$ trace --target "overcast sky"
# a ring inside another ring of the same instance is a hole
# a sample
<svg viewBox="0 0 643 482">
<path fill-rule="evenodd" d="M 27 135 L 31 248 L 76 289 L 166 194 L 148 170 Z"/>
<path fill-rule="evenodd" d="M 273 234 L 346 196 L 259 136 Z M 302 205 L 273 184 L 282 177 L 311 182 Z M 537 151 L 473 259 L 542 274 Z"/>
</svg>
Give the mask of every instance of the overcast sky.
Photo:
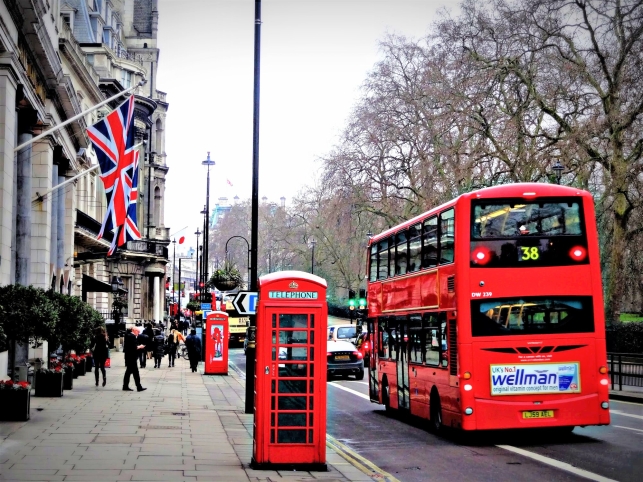
<svg viewBox="0 0 643 482">
<path fill-rule="evenodd" d="M 262 0 L 260 110 L 259 195 L 277 203 L 283 195 L 287 203 L 306 185 L 312 185 L 319 157 L 328 153 L 335 144 L 360 93 L 359 88 L 380 57 L 377 43 L 389 32 L 416 38 L 425 36 L 440 7 L 455 8 L 455 0 Z M 195 245 L 194 231 L 203 224 L 202 210 L 206 196 L 206 173 L 201 163 L 209 150 L 216 165 L 211 171 L 210 204 L 212 209 L 220 197 L 247 199 L 251 197 L 252 175 L 253 80 L 254 54 L 254 0 L 159 0 L 159 24 L 158 43 L 160 55 L 157 89 L 168 93 L 169 110 L 166 127 L 167 179 L 165 205 L 165 226 L 171 227 L 171 234 L 186 235 L 188 245 Z"/>
</svg>

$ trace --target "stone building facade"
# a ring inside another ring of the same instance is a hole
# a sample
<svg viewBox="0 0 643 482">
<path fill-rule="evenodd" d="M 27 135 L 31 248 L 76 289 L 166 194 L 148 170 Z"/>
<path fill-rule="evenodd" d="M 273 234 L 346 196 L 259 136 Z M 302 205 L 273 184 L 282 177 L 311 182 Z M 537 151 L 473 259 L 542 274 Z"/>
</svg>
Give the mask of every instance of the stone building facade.
<svg viewBox="0 0 643 482">
<path fill-rule="evenodd" d="M 3 0 L 0 4 L 0 284 L 21 283 L 81 296 L 109 318 L 112 297 L 110 279 L 120 277 L 129 300 L 127 320 L 161 319 L 164 311 L 164 286 L 170 230 L 164 226 L 165 179 L 168 171 L 165 150 L 165 128 L 168 105 L 165 93 L 157 89 L 158 50 L 157 45 L 158 8 L 156 0 Z M 17 147 L 112 96 L 134 86 L 136 142 L 140 143 L 138 224 L 143 240 L 129 243 L 113 257 L 106 256 L 111 237 L 97 238 L 106 209 L 105 196 L 86 129 L 124 100 L 123 96 L 16 151 Z M 136 86 L 143 79 L 148 80 L 144 85 Z"/>
</svg>

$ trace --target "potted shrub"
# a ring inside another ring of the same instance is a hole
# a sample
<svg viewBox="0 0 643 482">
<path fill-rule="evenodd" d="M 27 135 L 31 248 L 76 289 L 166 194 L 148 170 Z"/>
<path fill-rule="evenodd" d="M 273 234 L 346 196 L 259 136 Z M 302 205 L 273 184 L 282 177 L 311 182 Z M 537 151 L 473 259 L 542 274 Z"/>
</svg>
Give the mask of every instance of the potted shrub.
<svg viewBox="0 0 643 482">
<path fill-rule="evenodd" d="M 214 271 L 208 283 L 210 286 L 214 286 L 221 291 L 228 291 L 238 287 L 243 283 L 243 278 L 240 272 L 232 262 L 225 260 L 222 267 Z"/>
<path fill-rule="evenodd" d="M 4 381 L 0 381 L 0 421 L 27 421 L 30 417 L 30 394 L 31 388 L 29 382 L 23 382 L 15 383 L 9 380 Z"/>
<path fill-rule="evenodd" d="M 63 372 L 63 390 L 73 390 L 74 368 L 74 364 L 70 362 L 63 362 L 62 366 Z"/>
<path fill-rule="evenodd" d="M 61 365 L 57 365 L 54 369 L 41 368 L 35 372 L 36 381 L 35 386 L 35 396 L 40 397 L 61 397 L 63 394 L 63 373 Z"/>
</svg>

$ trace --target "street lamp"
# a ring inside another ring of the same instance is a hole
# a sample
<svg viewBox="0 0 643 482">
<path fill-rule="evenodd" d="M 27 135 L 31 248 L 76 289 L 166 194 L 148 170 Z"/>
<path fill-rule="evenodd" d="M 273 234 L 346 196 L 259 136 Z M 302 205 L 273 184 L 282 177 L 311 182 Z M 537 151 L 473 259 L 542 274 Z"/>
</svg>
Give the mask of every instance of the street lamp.
<svg viewBox="0 0 643 482">
<path fill-rule="evenodd" d="M 251 252 L 250 247 L 248 240 L 244 237 L 242 236 L 236 235 L 231 237 L 226 241 L 225 248 L 226 261 L 228 258 L 228 242 L 233 239 L 235 238 L 239 238 L 245 241 L 247 245 L 248 251 L 248 265 L 247 263 L 248 278 L 247 283 L 249 288 L 250 280 L 250 256 Z"/>
<path fill-rule="evenodd" d="M 554 170 L 556 178 L 556 184 L 560 184 L 561 177 L 562 175 L 562 171 L 564 170 L 564 166 L 561 164 L 559 160 L 557 160 L 553 167 L 552 165 L 552 170 Z"/>
<path fill-rule="evenodd" d="M 312 247 L 312 251 L 311 270 L 311 274 L 314 274 L 314 257 L 316 241 L 314 237 L 312 237 L 310 242 Z"/>
<path fill-rule="evenodd" d="M 210 152 L 208 151 L 206 160 L 202 161 L 202 165 L 207 166 L 207 179 L 206 202 L 206 225 L 204 231 L 204 241 L 203 260 L 204 268 L 203 272 L 204 276 L 204 280 L 206 283 L 208 279 L 209 243 L 209 219 L 210 211 L 209 207 L 210 191 L 210 166 L 215 166 L 215 161 L 210 159 Z"/>
<path fill-rule="evenodd" d="M 176 238 L 174 238 L 172 242 L 173 244 L 173 262 L 172 269 L 173 267 L 172 278 L 172 300 L 174 304 L 176 302 L 175 295 L 175 289 L 174 287 L 175 283 L 176 261 Z"/>
<path fill-rule="evenodd" d="M 195 275 L 195 288 L 198 287 L 199 292 L 201 287 L 201 282 L 199 278 L 199 237 L 202 233 L 198 230 L 200 229 L 198 227 L 197 230 L 194 234 L 196 235 L 196 252 Z"/>
<path fill-rule="evenodd" d="M 179 302 L 178 307 L 180 312 L 181 305 L 180 301 L 181 297 L 181 261 L 184 259 L 192 259 L 191 255 L 188 257 L 179 257 L 179 267 L 178 282 L 179 298 Z"/>
<path fill-rule="evenodd" d="M 201 262 L 200 281 L 204 282 L 204 286 L 207 281 L 204 277 L 205 270 L 204 267 L 204 262 L 205 258 L 203 255 L 203 244 L 201 250 L 202 251 Z M 199 213 L 204 216 L 203 228 L 204 238 L 204 242 L 205 240 L 205 234 L 207 227 L 207 216 L 208 212 L 205 205 L 204 206 L 203 210 Z"/>
</svg>

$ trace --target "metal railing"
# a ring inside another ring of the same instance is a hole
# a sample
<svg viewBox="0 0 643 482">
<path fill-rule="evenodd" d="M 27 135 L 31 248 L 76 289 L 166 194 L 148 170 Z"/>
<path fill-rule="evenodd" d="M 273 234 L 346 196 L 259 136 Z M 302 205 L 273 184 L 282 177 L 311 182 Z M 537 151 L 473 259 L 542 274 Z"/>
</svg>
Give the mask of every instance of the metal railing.
<svg viewBox="0 0 643 482">
<path fill-rule="evenodd" d="M 608 366 L 611 382 L 611 389 L 616 390 L 615 386 L 618 386 L 619 391 L 623 391 L 623 386 L 630 387 L 643 387 L 643 354 L 615 353 L 608 353 Z"/>
</svg>

